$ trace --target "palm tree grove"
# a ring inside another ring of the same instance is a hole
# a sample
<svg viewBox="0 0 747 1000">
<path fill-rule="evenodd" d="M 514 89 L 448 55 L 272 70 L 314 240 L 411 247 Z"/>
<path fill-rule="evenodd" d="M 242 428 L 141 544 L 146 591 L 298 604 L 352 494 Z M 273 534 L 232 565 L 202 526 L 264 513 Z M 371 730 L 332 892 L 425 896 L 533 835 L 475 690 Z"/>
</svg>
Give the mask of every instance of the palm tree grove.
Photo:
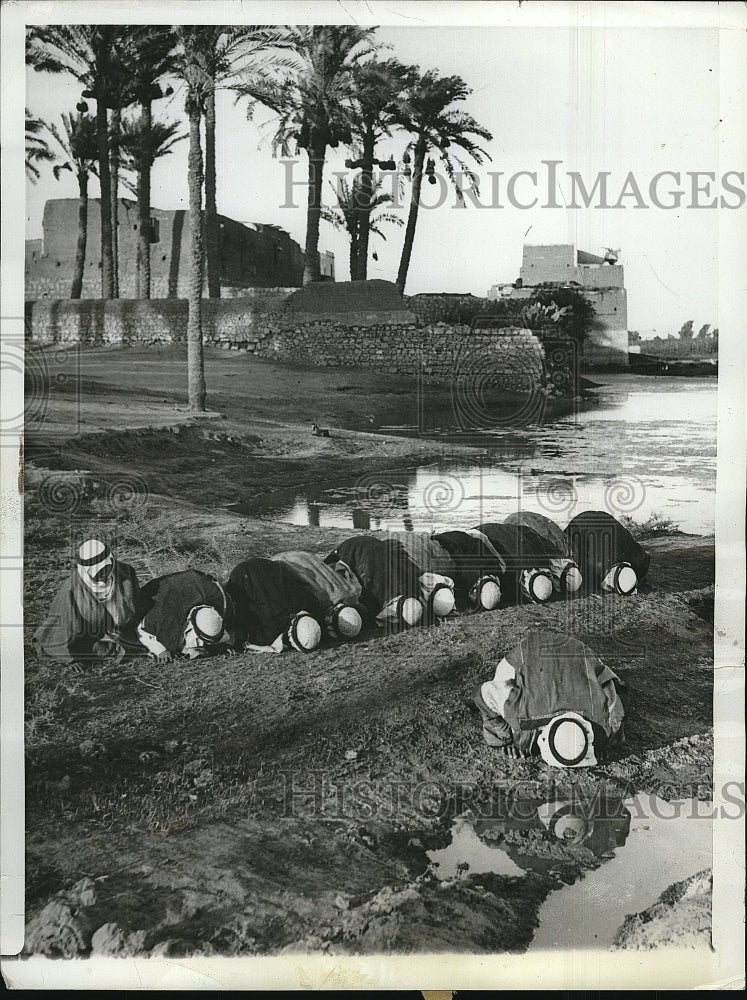
<svg viewBox="0 0 747 1000">
<path fill-rule="evenodd" d="M 424 177 L 433 180 L 433 153 L 452 179 L 457 164 L 476 188 L 476 177 L 456 154 L 460 152 L 479 165 L 488 156 L 477 143 L 492 138 L 462 107 L 471 90 L 463 79 L 400 63 L 377 42 L 376 29 L 331 25 L 212 25 L 164 26 L 71 25 L 28 28 L 26 62 L 38 74 L 65 74 L 80 83 L 80 101 L 57 122 L 42 122 L 26 109 L 26 171 L 33 183 L 48 162 L 57 177 L 63 169 L 75 171 L 80 191 L 78 253 L 70 297 L 80 298 L 85 255 L 89 177 L 97 178 L 100 194 L 101 299 L 119 298 L 118 217 L 121 187 L 137 198 L 139 226 L 137 297 L 151 298 L 150 181 L 153 164 L 179 141 L 188 137 L 189 264 L 188 377 L 190 409 L 204 412 L 206 396 L 202 342 L 201 299 L 220 297 L 220 232 L 217 207 L 215 94 L 218 89 L 230 90 L 250 118 L 261 108 L 274 114 L 272 153 L 280 158 L 303 154 L 308 169 L 303 284 L 320 281 L 319 250 L 320 224 L 323 220 L 350 236 L 350 279 L 366 281 L 372 236 L 386 240 L 385 227 L 404 227 L 404 221 L 394 210 L 381 211 L 394 200 L 374 174 L 376 169 L 392 171 L 401 190 L 409 189 L 409 210 L 395 283 L 403 293 L 415 238 L 420 193 Z M 325 204 L 325 167 L 329 150 L 347 148 L 352 174 L 332 187 L 331 204 Z M 182 93 L 184 130 L 157 118 L 158 101 Z M 382 144 L 398 132 L 409 138 L 401 164 L 377 155 Z"/>
</svg>

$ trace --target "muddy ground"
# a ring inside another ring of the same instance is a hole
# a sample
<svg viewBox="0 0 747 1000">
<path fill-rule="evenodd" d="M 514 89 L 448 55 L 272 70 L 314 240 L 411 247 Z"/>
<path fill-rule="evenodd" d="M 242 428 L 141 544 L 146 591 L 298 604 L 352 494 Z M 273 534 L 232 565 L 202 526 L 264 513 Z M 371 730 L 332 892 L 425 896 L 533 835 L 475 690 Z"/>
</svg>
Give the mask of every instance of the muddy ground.
<svg viewBox="0 0 747 1000">
<path fill-rule="evenodd" d="M 524 879 L 466 873 L 446 883 L 435 877 L 425 850 L 447 846 L 452 818 L 467 807 L 479 812 L 499 788 L 522 786 L 534 794 L 552 784 L 590 790 L 600 783 L 624 797 L 637 791 L 711 797 L 714 539 L 676 534 L 647 540 L 653 559 L 647 582 L 633 598 L 587 598 L 463 617 L 398 635 L 366 634 L 353 644 L 279 656 L 246 654 L 158 666 L 146 658 L 76 670 L 37 660 L 27 644 L 69 568 L 76 540 L 97 533 L 111 538 L 142 579 L 192 564 L 223 577 L 239 559 L 296 547 L 326 554 L 348 533 L 342 529 L 298 527 L 226 513 L 225 505 L 293 485 L 361 475 L 463 452 L 459 446 L 365 433 L 414 390 L 411 381 L 340 369 L 307 372 L 208 351 L 209 406 L 221 415 L 192 420 L 183 411 L 183 353 L 177 349 L 88 352 L 56 362 L 67 380 L 47 379 L 44 416 L 26 440 L 25 565 L 27 852 L 27 951 L 51 954 L 266 954 L 303 950 L 336 952 L 524 950 L 532 940 L 540 904 L 549 892 L 599 862 L 581 848 L 529 836 L 513 845 L 515 857 L 551 857 L 551 865 L 527 865 Z M 549 772 L 539 759 L 510 761 L 486 747 L 466 698 L 506 650 L 534 626 L 572 632 L 601 654 L 629 685 L 627 744 L 597 767 L 580 772 Z M 310 437 L 311 419 L 333 428 L 330 439 Z"/>
</svg>

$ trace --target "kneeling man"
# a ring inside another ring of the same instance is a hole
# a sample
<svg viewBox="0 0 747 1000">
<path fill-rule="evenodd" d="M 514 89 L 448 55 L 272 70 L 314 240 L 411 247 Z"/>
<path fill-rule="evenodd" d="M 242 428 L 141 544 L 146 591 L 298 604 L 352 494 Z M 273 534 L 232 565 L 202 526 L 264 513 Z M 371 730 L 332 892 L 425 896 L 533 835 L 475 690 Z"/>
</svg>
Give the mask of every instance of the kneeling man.
<svg viewBox="0 0 747 1000">
<path fill-rule="evenodd" d="M 140 621 L 137 631 L 142 645 L 161 663 L 170 662 L 175 656 L 186 655 L 191 659 L 219 652 L 226 652 L 233 643 L 226 626 L 230 626 L 232 615 L 231 603 L 224 590 L 214 578 L 198 570 L 191 569 L 165 575 L 150 581 L 142 587 L 140 605 Z"/>
<path fill-rule="evenodd" d="M 362 626 L 362 616 L 358 607 L 361 595 L 361 585 L 352 574 L 345 574 L 337 572 L 318 555 L 310 552 L 293 550 L 279 553 L 271 557 L 272 560 L 288 563 L 313 591 L 322 609 L 324 630 L 330 639 L 351 640 L 359 634 Z"/>
<path fill-rule="evenodd" d="M 69 577 L 58 590 L 46 619 L 34 635 L 32 643 L 38 653 L 66 663 L 90 662 L 113 654 L 119 657 L 142 653 L 135 630 L 139 589 L 135 570 L 129 565 L 114 559 L 108 544 L 97 539 L 90 539 L 79 546 L 76 563 Z"/>
<path fill-rule="evenodd" d="M 626 527 L 606 511 L 584 511 L 572 519 L 564 530 L 575 560 L 583 573 L 585 589 L 590 592 L 613 593 L 623 596 L 634 594 L 640 581 L 645 577 L 650 565 L 650 554 L 641 547 Z"/>
<path fill-rule="evenodd" d="M 399 543 L 389 538 L 382 539 L 367 535 L 359 535 L 344 540 L 324 561 L 340 573 L 352 573 L 361 585 L 361 600 L 369 615 L 380 627 L 409 627 L 420 624 L 423 616 L 423 605 L 420 600 L 421 590 L 418 569 Z"/>
<path fill-rule="evenodd" d="M 288 649 L 309 653 L 319 646 L 322 637 L 321 622 L 325 615 L 315 591 L 287 562 L 255 557 L 240 562 L 232 571 L 225 588 L 232 601 L 236 616 L 236 649 L 241 650 L 278 653 Z"/>
<path fill-rule="evenodd" d="M 622 686 L 620 679 L 583 643 L 571 636 L 542 630 L 530 633 L 499 662 L 493 679 L 480 685 L 472 697 L 483 718 L 483 734 L 488 745 L 502 749 L 508 756 L 517 757 L 539 752 L 547 765 L 566 768 L 597 765 L 599 755 L 607 746 L 622 742 L 624 710 L 618 691 Z"/>
</svg>

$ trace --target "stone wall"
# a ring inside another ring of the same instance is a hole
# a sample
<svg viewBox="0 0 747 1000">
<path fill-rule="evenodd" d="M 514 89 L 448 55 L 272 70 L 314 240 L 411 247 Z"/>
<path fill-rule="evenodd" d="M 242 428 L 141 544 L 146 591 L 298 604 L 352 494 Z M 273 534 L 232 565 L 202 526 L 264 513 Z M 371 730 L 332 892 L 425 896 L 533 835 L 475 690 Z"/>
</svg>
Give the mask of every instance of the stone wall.
<svg viewBox="0 0 747 1000">
<path fill-rule="evenodd" d="M 127 299 L 107 300 L 93 299 L 69 300 L 55 301 L 42 300 L 28 305 L 27 313 L 32 341 L 43 345 L 58 342 L 97 346 L 116 344 L 129 345 L 179 342 L 186 340 L 188 305 L 184 299 L 155 299 L 147 300 Z M 250 344 L 255 322 L 267 315 L 254 307 L 252 302 L 241 299 L 217 300 L 204 299 L 202 303 L 203 330 L 206 343 Z"/>
<path fill-rule="evenodd" d="M 417 375 L 430 384 L 451 384 L 455 381 L 465 380 L 484 389 L 501 387 L 519 392 L 528 392 L 541 386 L 544 380 L 544 354 L 541 344 L 530 331 L 512 327 L 498 330 L 485 330 L 470 336 L 468 327 L 451 327 L 444 324 L 421 327 L 414 324 L 381 323 L 377 325 L 355 326 L 324 320 L 289 327 L 280 323 L 267 323 L 262 328 L 264 335 L 253 348 L 255 353 L 262 357 L 321 366 L 353 366 L 385 372 Z"/>
<path fill-rule="evenodd" d="M 467 327 L 390 322 L 384 313 L 380 323 L 364 326 L 327 318 L 301 322 L 294 317 L 257 311 L 248 300 L 203 300 L 203 328 L 205 344 L 250 353 L 262 358 L 322 367 L 353 367 L 418 376 L 427 384 L 466 384 L 476 393 L 498 388 L 519 392 L 533 391 L 545 384 L 544 353 L 541 343 L 529 330 L 512 327 L 470 334 Z M 29 339 L 39 344 L 76 342 L 89 346 L 113 344 L 130 345 L 180 342 L 186 340 L 187 304 L 185 300 L 67 300 L 52 302 L 45 300 L 28 305 Z"/>
</svg>

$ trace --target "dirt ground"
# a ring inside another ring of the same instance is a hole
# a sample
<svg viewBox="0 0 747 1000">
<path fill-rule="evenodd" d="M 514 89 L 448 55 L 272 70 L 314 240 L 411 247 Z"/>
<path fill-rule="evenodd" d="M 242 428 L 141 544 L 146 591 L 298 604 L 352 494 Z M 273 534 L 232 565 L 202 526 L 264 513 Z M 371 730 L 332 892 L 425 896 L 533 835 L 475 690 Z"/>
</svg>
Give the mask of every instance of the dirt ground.
<svg viewBox="0 0 747 1000">
<path fill-rule="evenodd" d="M 460 446 L 360 432 L 386 419 L 414 390 L 411 381 L 340 369 L 304 371 L 208 351 L 209 405 L 220 414 L 192 421 L 183 411 L 184 358 L 176 349 L 87 352 L 56 363 L 77 376 L 50 384 L 43 419 L 26 440 L 25 565 L 27 852 L 27 952 L 66 955 L 276 954 L 285 950 L 339 953 L 525 950 L 533 936 L 540 904 L 552 889 L 574 880 L 595 860 L 580 848 L 555 842 L 550 865 L 531 868 L 524 879 L 468 872 L 447 882 L 434 876 L 426 851 L 448 845 L 452 818 L 466 808 L 478 811 L 501 788 L 547 789 L 548 783 L 592 791 L 600 783 L 623 797 L 638 791 L 709 798 L 711 793 L 714 539 L 675 534 L 646 541 L 653 559 L 646 583 L 629 599 L 592 597 L 463 617 L 397 635 L 366 633 L 352 644 L 278 656 L 245 654 L 157 666 L 146 658 L 76 670 L 37 660 L 27 644 L 69 568 L 76 539 L 96 533 L 115 540 L 119 557 L 135 566 L 141 580 L 191 564 L 224 577 L 239 559 L 296 547 L 327 554 L 350 531 L 301 527 L 229 514 L 224 505 L 289 486 L 359 475 L 465 451 Z M 491 676 L 497 659 L 530 628 L 565 630 L 584 640 L 615 669 L 630 688 L 625 746 L 591 770 L 550 773 L 539 759 L 510 761 L 487 747 L 466 700 L 477 683 Z M 548 855 L 547 842 L 528 838 L 518 853 Z M 311 419 L 333 429 L 330 439 L 310 436 Z"/>
</svg>

